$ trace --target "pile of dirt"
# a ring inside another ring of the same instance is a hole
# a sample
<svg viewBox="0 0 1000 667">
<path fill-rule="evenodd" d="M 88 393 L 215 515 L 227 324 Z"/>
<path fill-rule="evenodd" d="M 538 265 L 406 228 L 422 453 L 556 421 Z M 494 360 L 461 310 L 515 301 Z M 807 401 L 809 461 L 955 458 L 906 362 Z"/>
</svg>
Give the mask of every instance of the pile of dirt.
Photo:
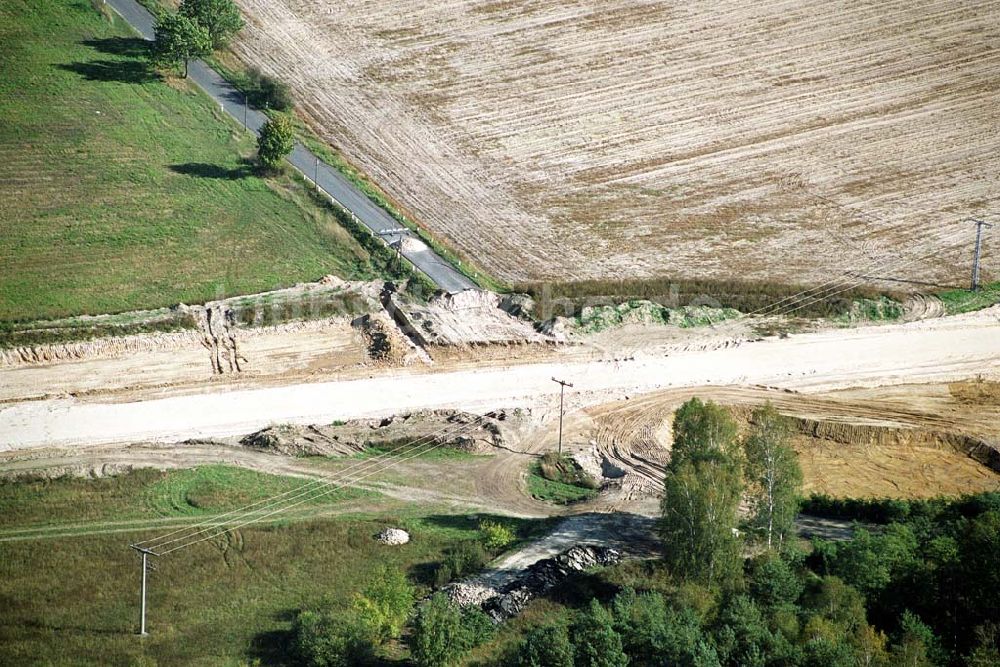
<svg viewBox="0 0 1000 667">
<path fill-rule="evenodd" d="M 957 400 L 965 404 L 1000 406 L 1000 382 L 984 380 L 982 377 L 974 380 L 955 382 L 948 385 L 949 393 Z"/>
<path fill-rule="evenodd" d="M 239 442 L 245 447 L 287 456 L 346 456 L 356 454 L 363 451 L 363 447 L 351 442 L 341 442 L 338 438 L 330 436 L 323 428 L 315 426 L 279 425 L 266 428 L 243 437 Z"/>
<path fill-rule="evenodd" d="M 437 295 L 426 304 L 409 301 L 394 293 L 385 304 L 386 308 L 408 335 L 424 347 L 472 346 L 477 345 L 504 345 L 553 342 L 551 338 L 536 331 L 531 322 L 504 309 L 501 297 L 493 292 L 478 290 L 465 290 L 454 294 L 444 293 Z M 526 303 L 516 306 L 512 300 L 505 305 L 512 310 L 517 310 Z"/>
<path fill-rule="evenodd" d="M 348 456 L 371 449 L 390 451 L 418 442 L 422 445 L 448 447 L 475 454 L 488 453 L 505 444 L 501 423 L 509 417 L 502 411 L 481 419 L 476 415 L 455 410 L 422 411 L 380 419 L 364 419 L 326 425 L 280 425 L 269 427 L 243 437 L 239 442 L 246 447 L 288 456 Z M 478 425 L 468 431 L 461 428 L 478 421 Z"/>
<path fill-rule="evenodd" d="M 483 611 L 496 623 L 503 622 L 519 614 L 527 605 L 530 600 L 544 594 L 574 574 L 594 567 L 618 563 L 623 555 L 615 549 L 601 546 L 579 545 L 570 548 L 554 557 L 540 560 L 528 567 L 523 575 L 500 590 L 497 595 L 488 597 L 482 605 Z"/>
<path fill-rule="evenodd" d="M 407 365 L 413 361 L 415 357 L 413 345 L 409 343 L 384 313 L 363 315 L 352 322 L 352 326 L 361 332 L 369 358 L 373 364 L 390 366 Z"/>
</svg>

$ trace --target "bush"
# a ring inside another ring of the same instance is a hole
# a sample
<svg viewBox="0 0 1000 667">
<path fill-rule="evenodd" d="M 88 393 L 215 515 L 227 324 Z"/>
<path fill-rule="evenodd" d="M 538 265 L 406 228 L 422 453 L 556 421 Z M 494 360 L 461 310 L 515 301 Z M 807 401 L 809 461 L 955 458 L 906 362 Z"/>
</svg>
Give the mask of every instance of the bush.
<svg viewBox="0 0 1000 667">
<path fill-rule="evenodd" d="M 482 536 L 483 544 L 488 550 L 499 550 L 506 547 L 515 541 L 516 537 L 512 529 L 508 526 L 495 521 L 485 520 L 480 523 L 479 528 Z"/>
<path fill-rule="evenodd" d="M 434 583 L 439 587 L 444 585 L 456 578 L 461 578 L 478 571 L 485 565 L 489 558 L 482 543 L 475 541 L 466 541 L 459 544 L 446 552 L 442 561 L 435 570 Z"/>
<path fill-rule="evenodd" d="M 419 606 L 414 623 L 411 641 L 411 649 L 414 660 L 419 667 L 445 667 L 456 663 L 468 651 L 493 637 L 495 629 L 489 618 L 478 609 L 474 608 L 463 610 L 453 603 L 442 593 L 436 593 L 430 599 Z"/>
<path fill-rule="evenodd" d="M 284 116 L 278 116 L 267 121 L 261 129 L 258 141 L 258 157 L 263 167 L 270 170 L 276 170 L 281 166 L 282 162 L 292 151 L 294 147 L 294 130 L 290 120 Z"/>
<path fill-rule="evenodd" d="M 247 72 L 243 89 L 252 105 L 258 108 L 286 111 L 291 110 L 294 106 L 294 101 L 289 86 L 276 78 L 263 74 L 258 68 L 250 68 Z"/>
<path fill-rule="evenodd" d="M 353 606 L 359 622 L 371 644 L 379 644 L 391 638 L 398 637 L 413 607 L 416 592 L 403 573 L 398 570 L 382 565 L 373 574 L 363 592 L 355 596 Z"/>
<path fill-rule="evenodd" d="M 292 651 L 305 667 L 349 667 L 367 659 L 371 653 L 371 646 L 362 639 L 363 633 L 351 616 L 303 611 L 295 619 L 292 630 Z"/>
<path fill-rule="evenodd" d="M 563 625 L 546 625 L 531 629 L 518 647 L 513 663 L 519 667 L 574 667 L 574 650 L 569 638 L 568 629 Z"/>
</svg>

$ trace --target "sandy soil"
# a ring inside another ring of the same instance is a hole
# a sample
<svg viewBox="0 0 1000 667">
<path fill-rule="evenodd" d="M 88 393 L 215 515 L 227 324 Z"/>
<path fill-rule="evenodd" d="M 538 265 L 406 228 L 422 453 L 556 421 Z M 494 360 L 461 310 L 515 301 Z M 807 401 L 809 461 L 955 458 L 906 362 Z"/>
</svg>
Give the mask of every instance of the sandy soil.
<svg viewBox="0 0 1000 667">
<path fill-rule="evenodd" d="M 797 420 L 801 432 L 792 440 L 803 468 L 805 490 L 844 496 L 930 497 L 1000 489 L 1000 473 L 971 458 L 965 448 L 978 440 L 1000 451 L 1000 406 L 987 401 L 969 402 L 955 397 L 947 384 L 924 384 L 813 394 L 790 393 L 759 388 L 698 388 L 698 395 L 736 408 L 743 417 L 750 406 L 769 401 L 781 412 Z M 645 496 L 658 495 L 671 444 L 670 426 L 674 409 L 693 392 L 675 389 L 585 409 L 571 423 L 569 450 L 593 457 L 606 468 L 624 471 L 617 494 L 608 495 L 610 507 L 626 507 Z"/>
<path fill-rule="evenodd" d="M 958 379 L 981 373 L 995 379 L 1000 372 L 1000 307 L 962 316 L 871 328 L 836 330 L 760 341 L 727 348 L 613 362 L 593 361 L 515 365 L 429 373 L 419 368 L 394 369 L 370 378 L 174 396 L 127 403 L 86 402 L 78 399 L 42 400 L 0 407 L 0 449 L 61 444 L 79 444 L 221 436 L 247 432 L 275 423 L 326 423 L 339 419 L 385 416 L 404 411 L 437 407 L 473 410 L 550 404 L 558 388 L 550 379 L 556 375 L 576 384 L 569 393 L 570 407 L 666 388 L 732 384 L 777 386 L 807 391 Z"/>
<path fill-rule="evenodd" d="M 115 339 L 105 339 L 73 345 L 79 357 L 42 363 L 0 366 L 0 404 L 16 400 L 71 396 L 147 388 L 162 388 L 195 384 L 208 384 L 221 388 L 243 386 L 248 382 L 281 376 L 307 378 L 316 374 L 363 372 L 369 361 L 364 339 L 348 318 L 332 319 L 289 324 L 263 329 L 237 329 L 234 334 L 240 351 L 242 371 L 238 374 L 216 374 L 210 352 L 197 332 L 170 334 L 144 334 Z"/>
<path fill-rule="evenodd" d="M 243 59 L 290 83 L 309 122 L 428 227 L 499 277 L 512 281 L 670 275 L 793 281 L 822 280 L 845 269 L 900 279 L 945 282 L 965 278 L 973 230 L 961 219 L 986 212 L 1000 194 L 995 178 L 1000 145 L 995 77 L 1000 45 L 1000 3 L 956 0 L 870 3 L 859 0 L 692 3 L 614 0 L 497 2 L 416 0 L 405 7 L 373 0 L 334 4 L 312 0 L 237 0 L 249 21 L 234 48 Z M 869 271 L 876 261 L 915 258 L 934 250 L 936 255 L 896 273 Z M 1000 253 L 989 250 L 987 274 L 999 271 Z"/>
</svg>

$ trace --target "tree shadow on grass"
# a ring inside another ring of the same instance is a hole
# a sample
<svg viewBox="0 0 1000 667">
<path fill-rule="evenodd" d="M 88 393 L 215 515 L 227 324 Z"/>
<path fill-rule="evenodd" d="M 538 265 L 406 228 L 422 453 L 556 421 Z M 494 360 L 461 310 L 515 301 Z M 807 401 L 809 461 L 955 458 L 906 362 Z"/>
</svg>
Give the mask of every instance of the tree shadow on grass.
<svg viewBox="0 0 1000 667">
<path fill-rule="evenodd" d="M 254 174 L 254 165 L 248 161 L 244 161 L 239 167 L 231 169 L 217 165 L 205 163 L 187 163 L 170 165 L 169 169 L 177 173 L 202 178 L 206 178 L 236 180 L 248 177 Z"/>
<path fill-rule="evenodd" d="M 291 665 L 295 663 L 292 647 L 294 637 L 291 629 L 277 629 L 263 632 L 256 635 L 251 639 L 249 650 L 251 657 L 259 659 L 262 664 L 278 666 Z M 271 615 L 274 620 L 287 624 L 293 622 L 299 613 L 297 609 L 288 608 L 277 612 Z"/>
<path fill-rule="evenodd" d="M 113 37 L 104 39 L 93 39 L 83 40 L 81 44 L 100 52 L 111 55 L 134 57 L 147 57 L 151 50 L 152 42 L 136 37 Z"/>
<path fill-rule="evenodd" d="M 136 84 L 146 83 L 158 80 L 160 76 L 143 60 L 98 60 L 97 61 L 79 62 L 55 65 L 57 68 L 76 73 L 89 81 L 103 81 Z"/>
</svg>

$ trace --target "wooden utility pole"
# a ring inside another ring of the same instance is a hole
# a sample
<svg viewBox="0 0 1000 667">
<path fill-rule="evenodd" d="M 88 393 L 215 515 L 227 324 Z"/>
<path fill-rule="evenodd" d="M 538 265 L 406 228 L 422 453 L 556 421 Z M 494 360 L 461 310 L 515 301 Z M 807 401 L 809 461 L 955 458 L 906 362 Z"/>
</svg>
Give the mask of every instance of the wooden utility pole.
<svg viewBox="0 0 1000 667">
<path fill-rule="evenodd" d="M 979 290 L 980 274 L 980 266 L 982 233 L 983 227 L 991 228 L 995 225 L 979 220 L 974 219 L 970 222 L 974 222 L 977 226 L 971 286 L 971 291 L 975 292 Z"/>
<path fill-rule="evenodd" d="M 564 396 L 564 391 L 566 387 L 573 387 L 573 384 L 557 379 L 553 376 L 552 380 L 560 385 L 560 403 L 559 426 L 558 454 L 561 458 L 562 441 L 563 435 Z"/>
</svg>

